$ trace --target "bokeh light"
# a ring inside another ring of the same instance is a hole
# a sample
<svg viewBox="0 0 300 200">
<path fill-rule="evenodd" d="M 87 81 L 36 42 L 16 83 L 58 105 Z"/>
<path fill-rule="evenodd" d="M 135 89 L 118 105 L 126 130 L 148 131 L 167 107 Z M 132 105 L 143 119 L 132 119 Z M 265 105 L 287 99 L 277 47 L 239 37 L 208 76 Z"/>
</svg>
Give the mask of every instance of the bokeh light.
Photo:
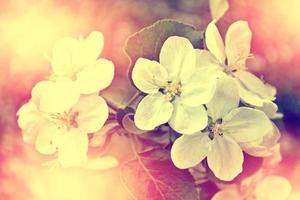
<svg viewBox="0 0 300 200">
<path fill-rule="evenodd" d="M 42 167 L 40 163 L 50 159 L 39 155 L 32 147 L 23 143 L 21 133 L 17 126 L 15 113 L 22 103 L 28 100 L 32 86 L 47 75 L 51 67 L 47 58 L 51 56 L 51 50 L 54 42 L 61 37 L 85 35 L 94 29 L 103 32 L 105 37 L 105 44 L 104 51 L 102 56 L 111 59 L 116 65 L 118 77 L 126 73 L 128 61 L 123 52 L 123 46 L 127 37 L 143 27 L 163 18 L 171 18 L 192 24 L 198 28 L 204 28 L 208 23 L 210 19 L 206 0 L 178 0 L 174 1 L 162 0 L 153 1 L 149 0 L 140 1 L 130 0 L 76 0 L 72 1 L 62 0 L 2 0 L 0 4 L 0 168 L 0 199 L 7 200 L 80 200 L 84 199 L 123 200 L 130 199 L 119 179 L 118 168 L 102 172 L 79 169 L 66 170 Z M 279 108 L 285 116 L 282 120 L 277 120 L 278 124 L 283 131 L 282 143 L 283 163 L 279 166 L 278 173 L 290 179 L 296 192 L 300 192 L 300 151 L 298 147 L 300 142 L 300 27 L 300 0 L 265 0 L 261 1 L 243 0 L 230 0 L 230 10 L 219 23 L 224 33 L 230 23 L 238 19 L 245 19 L 249 21 L 253 34 L 252 49 L 257 59 L 249 62 L 251 69 L 258 73 L 262 73 L 267 81 L 278 87 L 278 97 Z M 113 150 L 116 154 L 127 151 L 127 144 L 116 144 L 118 148 Z"/>
</svg>

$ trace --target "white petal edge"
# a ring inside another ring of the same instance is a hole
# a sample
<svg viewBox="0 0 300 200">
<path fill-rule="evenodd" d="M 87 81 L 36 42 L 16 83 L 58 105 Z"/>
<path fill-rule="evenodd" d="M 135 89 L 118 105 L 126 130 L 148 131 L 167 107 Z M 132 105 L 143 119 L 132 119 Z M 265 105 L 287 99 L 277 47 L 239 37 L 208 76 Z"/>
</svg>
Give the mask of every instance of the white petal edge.
<svg viewBox="0 0 300 200">
<path fill-rule="evenodd" d="M 60 139 L 58 146 L 58 159 L 61 165 L 66 168 L 71 167 L 79 167 L 86 158 L 88 149 L 88 138 L 87 134 L 82 132 L 78 129 L 74 128 L 64 133 Z"/>
<path fill-rule="evenodd" d="M 263 102 L 263 106 L 262 107 L 258 107 L 256 108 L 262 111 L 271 119 L 273 119 L 277 117 L 278 113 L 277 114 L 278 107 L 274 102 L 267 100 L 266 100 Z"/>
<path fill-rule="evenodd" d="M 255 94 L 259 96 L 260 98 L 272 101 L 273 100 L 275 99 L 276 91 L 275 87 L 272 86 L 268 84 L 265 84 L 261 79 L 257 77 L 253 74 L 247 71 L 241 70 L 239 70 L 233 74 L 239 79 L 246 89 Z"/>
<path fill-rule="evenodd" d="M 224 76 L 217 79 L 217 88 L 214 94 L 214 95 L 210 101 L 206 106 L 207 106 L 207 112 L 210 117 L 215 121 L 218 119 L 220 119 L 230 112 L 232 110 L 238 107 L 240 98 L 239 97 L 238 89 L 234 81 L 234 79 L 228 76 Z"/>
<path fill-rule="evenodd" d="M 210 13 L 211 13 L 213 19 L 217 21 L 226 13 L 229 8 L 229 5 L 228 0 L 209 0 Z"/>
<path fill-rule="evenodd" d="M 166 97 L 162 94 L 156 93 L 158 94 L 148 95 L 142 99 L 140 103 L 138 105 L 134 118 L 135 125 L 140 129 L 143 130 L 152 130 L 156 127 L 162 124 L 167 122 L 170 118 L 172 114 L 173 110 L 173 104 L 168 101 Z"/>
<path fill-rule="evenodd" d="M 36 150 L 40 153 L 42 154 L 49 155 L 55 153 L 57 149 L 59 139 L 62 133 L 62 132 L 58 127 L 53 124 L 48 122 L 49 123 L 45 123 L 39 130 L 39 132 L 36 139 L 35 146 Z"/>
<path fill-rule="evenodd" d="M 200 69 L 196 69 L 195 72 L 191 77 L 189 81 L 182 85 L 181 90 L 180 98 L 182 102 L 188 106 L 195 107 L 209 102 L 212 98 L 215 92 L 216 88 L 216 77 L 212 76 L 211 77 L 211 73 L 208 69 L 202 68 Z"/>
<path fill-rule="evenodd" d="M 249 142 L 257 140 L 264 137 L 265 135 L 269 133 L 273 130 L 273 126 L 271 122 L 265 114 L 261 111 L 256 109 L 245 107 L 240 107 L 233 110 L 224 117 L 223 120 L 224 132 L 238 142 Z"/>
<path fill-rule="evenodd" d="M 195 68 L 196 62 L 196 57 L 195 52 L 193 46 L 190 41 L 186 38 L 175 36 L 170 36 L 164 43 L 161 49 L 159 57 L 160 63 L 161 65 L 165 67 L 168 72 L 169 76 L 169 79 L 173 81 L 180 81 L 183 83 L 186 81 L 188 81 L 190 77 L 193 73 Z"/>
<path fill-rule="evenodd" d="M 101 53 L 103 49 L 104 45 L 104 37 L 102 33 L 98 31 L 92 31 L 85 39 L 83 42 L 83 48 L 84 52 L 82 52 L 85 57 L 86 55 L 86 59 L 89 60 L 93 61 L 97 59 Z"/>
<path fill-rule="evenodd" d="M 215 24 L 215 20 L 211 22 L 210 22 L 207 27 L 205 33 L 205 39 L 206 45 L 208 49 L 217 59 L 222 65 L 223 63 L 224 65 L 226 56 L 225 53 L 225 49 L 223 40 L 216 25 Z"/>
<path fill-rule="evenodd" d="M 81 97 L 76 105 L 72 108 L 72 112 L 78 112 L 77 123 L 78 123 L 78 127 L 83 131 L 87 133 L 92 133 L 97 131 L 101 129 L 106 121 L 108 117 L 109 113 L 109 109 L 105 101 L 102 97 L 95 95 L 91 95 L 87 96 L 81 96 Z"/>
<path fill-rule="evenodd" d="M 62 77 L 67 77 L 71 75 L 74 68 L 77 63 L 76 62 L 77 57 L 79 57 L 79 42 L 73 38 L 69 37 L 65 37 L 55 42 L 53 49 L 51 64 L 54 75 Z"/>
<path fill-rule="evenodd" d="M 207 112 L 206 111 L 203 105 L 202 105 L 195 107 L 191 107 L 184 104 L 182 102 L 180 99 L 176 99 L 173 103 L 174 106 L 174 110 L 172 115 L 169 121 L 169 125 L 177 132 L 183 134 L 190 135 L 195 133 L 203 129 L 207 126 L 208 120 Z"/>
<path fill-rule="evenodd" d="M 26 103 L 17 111 L 18 121 L 17 119 L 18 125 L 22 130 L 22 133 L 23 139 L 25 143 L 34 144 L 36 140 L 40 127 L 44 125 L 44 120 L 40 113 L 37 109 L 36 105 L 31 101 L 30 101 Z"/>
<path fill-rule="evenodd" d="M 40 94 L 40 103 L 39 107 L 42 112 L 50 113 L 54 113 L 63 112 L 68 110 L 77 103 L 78 99 L 79 101 L 80 94 L 77 88 L 73 83 L 72 81 L 66 80 L 65 81 L 53 82 L 46 87 L 44 89 Z"/>
<path fill-rule="evenodd" d="M 255 141 L 243 143 L 240 143 L 241 147 L 243 150 L 244 151 L 250 155 L 257 157 L 263 157 L 270 156 L 274 153 L 274 149 L 277 145 L 281 135 L 279 130 L 275 124 L 273 122 L 273 128 L 271 131 L 261 138 Z"/>
<path fill-rule="evenodd" d="M 75 81 L 76 85 L 79 89 L 82 95 L 83 94 L 91 94 L 97 92 L 104 89 L 110 85 L 113 79 L 114 75 L 114 65 L 111 61 L 104 59 L 99 59 L 93 64 L 85 68 L 77 74 L 77 78 Z"/>
<path fill-rule="evenodd" d="M 208 155 L 207 158 L 208 165 L 209 167 L 217 178 L 224 181 L 230 181 L 232 180 L 238 175 L 242 172 L 243 166 L 243 160 L 244 160 L 242 151 L 239 145 L 231 138 L 225 135 L 221 136 L 216 136 L 213 140 L 212 147 L 211 145 L 211 150 Z"/>
<path fill-rule="evenodd" d="M 264 100 L 259 96 L 246 88 L 244 84 L 237 78 L 235 78 L 236 85 L 238 86 L 239 94 L 240 97 L 243 102 L 250 105 L 257 107 L 259 107 L 263 106 Z"/>
<path fill-rule="evenodd" d="M 245 68 L 246 63 L 246 59 L 247 59 L 250 53 L 251 43 L 252 34 L 247 21 L 244 21 L 240 20 L 231 24 L 227 31 L 225 38 L 225 50 L 228 62 L 228 66 L 229 66 L 234 69 L 238 69 Z"/>
<path fill-rule="evenodd" d="M 132 79 L 136 87 L 143 92 L 149 94 L 153 94 L 158 92 L 159 88 L 166 85 L 168 80 L 168 73 L 166 69 L 159 63 L 155 61 L 150 60 L 143 58 L 139 58 L 136 62 L 132 72 Z"/>
<path fill-rule="evenodd" d="M 171 150 L 171 157 L 173 162 L 176 167 L 181 169 L 185 169 L 196 166 L 198 164 L 204 159 L 205 159 L 207 155 L 210 148 L 210 145 L 211 141 L 209 138 L 207 133 L 206 133 L 198 132 L 200 133 L 196 133 L 193 135 L 184 135 L 175 140 Z"/>
</svg>

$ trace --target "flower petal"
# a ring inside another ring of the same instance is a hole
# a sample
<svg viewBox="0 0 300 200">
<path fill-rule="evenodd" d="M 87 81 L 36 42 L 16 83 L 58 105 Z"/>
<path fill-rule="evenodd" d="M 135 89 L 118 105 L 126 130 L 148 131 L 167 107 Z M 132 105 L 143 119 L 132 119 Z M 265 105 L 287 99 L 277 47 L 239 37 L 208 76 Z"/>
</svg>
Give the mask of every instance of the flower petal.
<svg viewBox="0 0 300 200">
<path fill-rule="evenodd" d="M 219 70 L 223 70 L 223 69 L 220 64 L 216 57 L 210 52 L 206 50 L 200 49 L 195 49 L 196 55 L 196 67 L 199 68 L 206 67 L 211 68 L 215 68 Z"/>
<path fill-rule="evenodd" d="M 241 143 L 240 144 L 240 145 L 243 150 L 244 151 L 250 155 L 257 157 L 263 157 L 270 156 L 273 154 L 275 146 L 278 144 L 278 141 L 280 137 L 280 132 L 275 124 L 273 124 L 273 129 L 262 138 L 260 138 L 257 140 L 251 142 Z"/>
<path fill-rule="evenodd" d="M 238 86 L 239 93 L 239 97 L 240 95 L 242 101 L 253 106 L 260 107 L 262 107 L 264 102 L 264 100 L 256 94 L 253 92 L 247 89 L 238 78 L 235 78 L 236 85 Z"/>
<path fill-rule="evenodd" d="M 212 200 L 244 200 L 244 199 L 239 192 L 237 188 L 227 188 L 222 190 L 221 190 L 215 194 L 212 198 Z"/>
<path fill-rule="evenodd" d="M 74 68 L 74 65 L 77 64 L 76 58 L 77 60 L 79 56 L 79 42 L 73 38 L 67 37 L 59 40 L 54 44 L 51 63 L 52 65 L 52 69 L 54 74 L 58 76 L 71 76 Z"/>
<path fill-rule="evenodd" d="M 97 31 L 92 31 L 86 38 L 83 42 L 82 40 L 82 46 L 81 57 L 84 61 L 85 60 L 84 64 L 95 61 L 98 58 L 102 51 L 104 46 L 104 38 L 102 33 Z"/>
<path fill-rule="evenodd" d="M 171 118 L 169 121 L 170 126 L 176 131 L 179 133 L 189 135 L 194 133 L 203 129 L 207 126 L 208 120 L 208 118 L 207 113 L 205 109 L 202 105 L 195 107 L 190 107 L 184 104 L 183 103 L 180 99 L 176 99 L 173 103 L 174 107 L 174 110 Z"/>
<path fill-rule="evenodd" d="M 241 70 L 237 70 L 239 71 L 235 72 L 235 76 L 241 81 L 245 88 L 252 92 L 256 94 L 263 99 L 271 100 L 271 101 L 275 99 L 276 91 L 275 87 L 272 86 L 268 84 L 264 84 L 263 81 L 251 73 L 247 71 Z"/>
<path fill-rule="evenodd" d="M 228 0 L 209 0 L 209 6 L 211 15 L 214 20 L 217 21 L 226 13 L 229 8 L 229 5 Z"/>
<path fill-rule="evenodd" d="M 113 79 L 114 75 L 114 65 L 111 61 L 104 59 L 100 59 L 92 65 L 86 67 L 81 71 L 77 74 L 77 78 L 75 81 L 82 95 L 83 94 L 91 94 L 99 91 L 109 86 L 111 83 Z"/>
<path fill-rule="evenodd" d="M 250 53 L 251 44 L 251 40 L 252 34 L 247 21 L 242 21 L 241 20 L 234 22 L 228 29 L 225 39 L 225 50 L 228 62 L 228 66 L 229 66 L 233 69 L 242 69 L 246 67 L 246 60 L 248 57 Z"/>
<path fill-rule="evenodd" d="M 167 39 L 164 43 L 161 49 L 160 56 L 159 55 L 160 62 L 167 70 L 169 74 L 169 78 L 172 80 L 175 80 L 183 82 L 188 80 L 189 78 L 193 73 L 195 68 L 196 60 L 194 48 L 189 40 L 185 38 L 176 36 L 172 36 Z"/>
<path fill-rule="evenodd" d="M 278 176 L 268 176 L 256 186 L 255 193 L 255 197 L 256 195 L 257 199 L 270 200 L 284 200 L 288 198 L 292 190 L 291 184 L 289 182 L 286 178 Z"/>
<path fill-rule="evenodd" d="M 166 69 L 160 64 L 158 62 L 142 58 L 139 58 L 136 62 L 132 72 L 132 79 L 136 87 L 143 92 L 149 94 L 157 93 L 160 87 L 165 85 L 167 83 L 168 79 L 168 73 Z"/>
<path fill-rule="evenodd" d="M 41 115 L 36 106 L 32 101 L 29 101 L 29 102 L 25 104 L 19 109 L 17 113 L 18 118 L 18 122 L 17 120 L 19 126 L 22 130 L 23 134 L 23 138 L 24 142 L 31 144 L 34 144 L 36 140 L 40 127 L 44 124 L 44 120 Z"/>
<path fill-rule="evenodd" d="M 229 137 L 225 135 L 221 136 L 216 136 L 213 140 L 211 150 L 208 154 L 207 159 L 209 168 L 213 171 L 214 175 L 218 178 L 225 181 L 229 181 L 233 180 L 236 176 L 242 172 L 243 162 L 243 155 L 242 151 L 240 147 L 234 140 Z"/>
<path fill-rule="evenodd" d="M 42 93 L 48 90 L 48 88 L 52 86 L 53 83 L 54 82 L 46 80 L 48 81 L 41 81 L 36 84 L 33 88 L 31 92 L 31 98 L 33 102 L 34 102 L 37 107 L 38 110 L 40 106 L 40 98 Z"/>
<path fill-rule="evenodd" d="M 209 138 L 207 133 L 204 133 L 200 132 L 193 135 L 184 135 L 175 140 L 171 150 L 171 157 L 173 162 L 175 166 L 181 169 L 184 169 L 196 166 L 198 164 L 207 156 L 209 149 L 209 148 L 211 141 Z"/>
<path fill-rule="evenodd" d="M 213 120 L 214 121 L 223 117 L 227 114 L 233 109 L 238 107 L 239 103 L 239 96 L 238 89 L 233 79 L 234 78 L 232 78 L 228 76 L 223 76 L 225 77 L 220 77 L 217 81 L 217 88 L 213 97 L 207 105 L 207 110 L 208 114 Z"/>
<path fill-rule="evenodd" d="M 234 139 L 235 141 L 240 142 L 249 142 L 254 141 L 263 137 L 272 131 L 273 127 L 271 122 L 265 114 L 261 111 L 256 109 L 245 107 L 240 107 L 233 110 L 223 118 L 224 132 Z"/>
<path fill-rule="evenodd" d="M 148 95 L 142 99 L 140 103 L 139 103 L 134 117 L 134 121 L 136 125 L 139 129 L 146 130 L 151 130 L 160 125 L 167 122 L 170 118 L 172 114 L 173 110 L 173 105 L 166 98 L 163 94 L 159 94 Z"/>
<path fill-rule="evenodd" d="M 38 137 L 37 135 L 35 146 L 36 150 L 42 154 L 50 155 L 56 152 L 59 138 L 62 134 L 61 130 L 57 128 L 54 124 L 50 123 L 45 123 L 39 130 Z"/>
<path fill-rule="evenodd" d="M 63 134 L 59 143 L 58 150 L 58 159 L 62 166 L 68 168 L 66 167 L 80 166 L 81 164 L 86 158 L 88 147 L 88 138 L 87 134 L 82 132 L 78 129 L 72 129 Z"/>
<path fill-rule="evenodd" d="M 194 75 L 192 75 L 189 81 L 182 85 L 181 90 L 181 95 L 180 95 L 182 103 L 186 104 L 186 105 L 194 107 L 209 102 L 213 96 L 216 88 L 216 78 L 213 76 L 209 76 L 212 74 L 211 73 L 208 69 L 203 68 L 197 69 L 196 68 Z"/>
<path fill-rule="evenodd" d="M 277 117 L 278 112 L 277 114 L 278 107 L 274 102 L 267 100 L 265 100 L 262 107 L 258 107 L 256 108 L 262 111 L 271 119 L 275 118 L 276 117 Z"/>
<path fill-rule="evenodd" d="M 224 64 L 225 62 L 225 58 L 226 58 L 223 40 L 215 24 L 215 21 L 213 21 L 208 24 L 208 25 L 205 32 L 205 39 L 206 45 L 208 49 L 217 59 L 220 63 Z"/>
<path fill-rule="evenodd" d="M 97 131 L 102 128 L 104 124 L 108 117 L 109 111 L 108 107 L 105 101 L 102 97 L 95 95 L 91 95 L 87 96 L 82 96 L 79 100 L 77 104 L 72 108 L 72 112 L 78 112 L 77 122 L 80 129 L 86 133 L 92 133 Z"/>
<path fill-rule="evenodd" d="M 75 85 L 72 81 L 65 80 L 65 81 L 56 82 L 52 82 L 52 83 L 43 88 L 45 90 L 41 91 L 40 98 L 40 103 L 39 107 L 42 112 L 55 113 L 62 112 L 66 111 L 76 104 L 80 96 L 80 94 L 78 90 Z"/>
</svg>

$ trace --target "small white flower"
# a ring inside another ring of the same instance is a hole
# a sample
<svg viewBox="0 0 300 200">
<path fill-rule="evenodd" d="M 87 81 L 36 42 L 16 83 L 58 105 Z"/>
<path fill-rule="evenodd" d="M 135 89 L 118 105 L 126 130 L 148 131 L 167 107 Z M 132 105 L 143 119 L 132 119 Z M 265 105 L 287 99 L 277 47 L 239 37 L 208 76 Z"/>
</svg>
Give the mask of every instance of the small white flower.
<svg viewBox="0 0 300 200">
<path fill-rule="evenodd" d="M 138 105 L 134 120 L 137 127 L 143 130 L 151 130 L 158 126 L 167 122 L 176 131 L 183 134 L 191 134 L 206 127 L 207 123 L 207 114 L 205 109 L 202 104 L 207 103 L 211 98 L 215 89 L 215 81 L 206 69 L 199 66 L 194 48 L 188 39 L 176 36 L 172 36 L 167 39 L 162 46 L 159 58 L 159 62 L 150 60 L 143 58 L 138 59 L 133 69 L 132 78 L 135 85 L 140 91 L 147 94 Z"/>
<path fill-rule="evenodd" d="M 51 60 L 53 72 L 52 79 L 57 80 L 68 79 L 72 81 L 76 86 L 81 94 L 89 94 L 97 92 L 109 86 L 113 79 L 114 73 L 114 66 L 112 62 L 108 60 L 104 59 L 98 59 L 99 56 L 103 48 L 104 41 L 103 36 L 101 32 L 93 31 L 88 35 L 86 39 L 81 38 L 78 40 L 69 37 L 63 38 L 56 42 L 53 49 L 53 55 Z"/>
<path fill-rule="evenodd" d="M 239 97 L 237 88 L 232 77 L 223 77 L 218 79 L 216 91 L 211 101 L 207 104 L 207 110 L 210 120 L 207 129 L 192 135 L 183 135 L 174 142 L 171 152 L 171 156 L 174 163 L 178 168 L 189 168 L 195 166 L 207 157 L 208 166 L 219 179 L 229 181 L 236 177 L 242 170 L 243 160 L 242 147 L 238 144 L 243 143 L 243 144 L 259 140 L 269 133 L 273 130 L 272 124 L 266 115 L 261 111 L 256 109 L 245 107 L 238 107 L 239 103 Z"/>
<path fill-rule="evenodd" d="M 277 105 L 271 101 L 275 100 L 276 90 L 273 86 L 266 84 L 260 79 L 248 71 L 247 72 L 246 61 L 250 55 L 251 40 L 252 34 L 246 21 L 238 21 L 233 23 L 229 28 L 226 34 L 225 41 L 225 46 L 214 20 L 208 26 L 205 33 L 205 37 L 206 45 L 211 54 L 203 49 L 202 52 L 202 62 L 208 63 L 215 66 L 219 64 L 219 69 L 222 73 L 235 78 L 235 81 L 238 86 L 240 96 L 243 101 L 263 111 L 270 117 L 275 117 L 277 109 Z"/>
<path fill-rule="evenodd" d="M 268 176 L 261 181 L 257 183 L 251 184 L 245 187 L 240 188 L 236 187 L 228 188 L 222 190 L 218 192 L 213 196 L 212 200 L 268 200 L 288 200 L 289 197 L 291 193 L 291 185 L 287 179 L 283 177 L 277 176 Z"/>
<path fill-rule="evenodd" d="M 93 160 L 87 159 L 88 143 L 88 134 L 97 132 L 101 129 L 108 117 L 109 112 L 108 107 L 103 97 L 97 96 L 97 92 L 107 87 L 112 81 L 114 74 L 114 66 L 112 62 L 104 59 L 97 59 L 103 48 L 103 38 L 102 33 L 94 31 L 85 39 L 76 40 L 72 38 L 64 38 L 60 40 L 54 45 L 52 63 L 53 74 L 50 80 L 42 81 L 36 84 L 32 90 L 31 100 L 20 108 L 17 113 L 19 126 L 23 131 L 23 137 L 24 141 L 31 144 L 35 144 L 36 149 L 43 154 L 52 154 L 57 153 L 59 163 L 64 167 L 79 166 L 89 168 L 104 168 L 109 165 L 102 165 L 101 161 L 110 159 L 100 158 Z M 110 164 L 116 165 L 115 160 Z"/>
<path fill-rule="evenodd" d="M 17 114 L 19 118 L 18 121 L 19 125 L 23 131 L 26 139 L 30 142 L 35 144 L 36 149 L 43 154 L 52 154 L 57 152 L 59 162 L 60 162 L 63 167 L 80 166 L 87 158 L 88 142 L 88 133 L 93 133 L 101 129 L 108 117 L 108 106 L 103 98 L 95 95 L 82 96 L 76 104 L 67 110 L 55 113 L 50 113 L 39 110 L 39 107 L 33 102 L 39 102 L 42 98 L 43 92 L 39 90 L 39 96 L 34 91 L 34 95 L 31 101 L 21 107 Z"/>
</svg>

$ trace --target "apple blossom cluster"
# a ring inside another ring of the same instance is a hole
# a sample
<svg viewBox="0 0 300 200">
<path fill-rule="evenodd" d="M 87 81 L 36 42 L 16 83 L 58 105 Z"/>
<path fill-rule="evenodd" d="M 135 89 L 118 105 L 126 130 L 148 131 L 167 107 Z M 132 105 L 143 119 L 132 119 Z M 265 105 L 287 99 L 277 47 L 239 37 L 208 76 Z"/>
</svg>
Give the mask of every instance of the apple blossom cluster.
<svg viewBox="0 0 300 200">
<path fill-rule="evenodd" d="M 88 159 L 87 154 L 89 144 L 88 135 L 96 132 L 102 128 L 109 115 L 109 109 L 105 100 L 100 96 L 98 96 L 99 91 L 109 86 L 113 80 L 114 72 L 114 65 L 111 61 L 104 59 L 98 59 L 103 47 L 104 41 L 102 33 L 94 31 L 89 34 L 85 40 L 81 38 L 77 40 L 69 37 L 61 39 L 54 44 L 52 59 L 51 58 L 52 73 L 49 79 L 38 82 L 32 89 L 31 98 L 26 104 L 21 107 L 17 113 L 18 117 L 18 123 L 23 132 L 24 141 L 35 145 L 36 150 L 42 154 L 49 155 L 56 154 L 58 162 L 64 167 L 81 166 L 88 165 L 92 161 Z M 101 161 L 100 157 L 99 160 L 92 160 L 93 164 Z"/>
<path fill-rule="evenodd" d="M 246 61 L 250 55 L 251 31 L 246 21 L 238 21 L 233 23 L 226 32 L 225 44 L 213 20 L 208 26 L 205 32 L 205 44 L 208 50 L 195 49 L 188 39 L 176 36 L 171 36 L 164 42 L 159 55 L 159 61 L 150 60 L 145 58 L 139 58 L 136 62 L 132 72 L 132 78 L 135 85 L 145 95 L 137 107 L 134 122 L 139 129 L 146 130 L 152 130 L 161 125 L 166 123 L 174 130 L 182 135 L 174 143 L 171 150 L 171 157 L 173 162 L 178 168 L 183 169 L 194 167 L 206 158 L 209 167 L 217 178 L 226 181 L 230 181 L 243 171 L 243 151 L 253 156 L 264 157 L 272 154 L 272 150 L 277 144 L 280 134 L 278 130 L 270 119 L 277 115 L 277 105 L 273 102 L 277 90 L 247 70 Z"/>
<path fill-rule="evenodd" d="M 100 131 L 102 142 L 111 126 L 107 122 L 109 115 L 113 116 L 114 124 L 125 131 L 133 143 L 138 143 L 138 137 L 154 132 L 157 136 L 163 135 L 161 130 L 167 127 L 169 143 L 162 148 L 146 146 L 152 142 L 132 145 L 134 151 L 136 145 L 145 151 L 160 150 L 168 153 L 168 159 L 175 170 L 196 168 L 201 163 L 206 162 L 209 169 L 217 179 L 224 181 L 233 181 L 243 170 L 245 153 L 255 157 L 269 157 L 279 150 L 280 132 L 272 120 L 280 116 L 277 106 L 274 102 L 277 89 L 249 71 L 246 64 L 247 59 L 253 55 L 250 53 L 252 33 L 246 21 L 236 21 L 228 28 L 224 41 L 213 19 L 205 30 L 204 49 L 196 48 L 195 40 L 172 33 L 161 42 L 162 48 L 157 51 L 158 40 L 153 54 L 159 52 L 157 60 L 148 58 L 153 56 L 139 56 L 134 60 L 131 75 L 132 83 L 135 87 L 136 93 L 124 107 L 110 108 L 118 94 L 111 94 L 111 99 L 99 96 L 99 92 L 110 85 L 114 76 L 114 64 L 110 61 L 99 57 L 104 45 L 102 33 L 93 31 L 84 39 L 80 37 L 79 40 L 67 37 L 55 42 L 51 60 L 52 72 L 48 80 L 40 81 L 33 87 L 30 100 L 17 111 L 19 127 L 23 130 L 23 141 L 34 145 L 38 152 L 45 155 L 55 155 L 55 161 L 64 167 L 78 167 L 103 169 L 112 167 L 119 164 L 113 157 L 105 156 L 92 159 L 88 156 L 89 146 L 94 146 L 89 137 Z M 258 199 L 272 199 L 269 195 L 272 189 L 282 191 L 279 200 L 285 200 L 292 189 L 285 178 L 268 174 L 257 181 L 252 178 L 238 186 L 221 190 L 214 195 L 213 200 L 234 199 L 241 200 Z M 171 21 L 162 21 L 143 31 L 148 32 L 152 27 L 156 33 L 155 26 L 169 27 L 183 26 L 189 30 L 190 26 Z M 138 169 L 148 169 L 139 157 L 137 164 L 144 165 Z M 135 156 L 139 156 L 141 152 L 134 152 Z M 152 44 L 145 44 L 149 50 Z M 135 38 L 134 41 L 146 42 Z M 133 165 L 133 160 L 126 163 Z M 124 86 L 126 93 L 130 90 Z M 166 141 L 158 141 L 160 145 Z M 149 179 L 153 181 L 152 174 Z"/>
</svg>

